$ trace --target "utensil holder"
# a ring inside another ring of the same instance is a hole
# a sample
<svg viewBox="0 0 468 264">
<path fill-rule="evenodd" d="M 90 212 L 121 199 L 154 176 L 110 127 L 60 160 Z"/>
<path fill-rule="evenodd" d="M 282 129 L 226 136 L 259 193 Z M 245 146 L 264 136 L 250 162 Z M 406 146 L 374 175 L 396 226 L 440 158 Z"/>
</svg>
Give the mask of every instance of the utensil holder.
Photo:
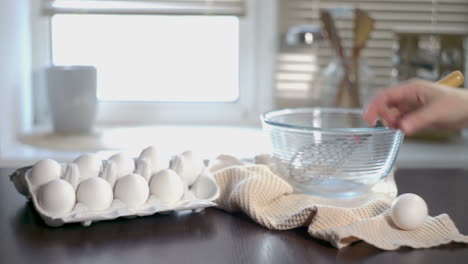
<svg viewBox="0 0 468 264">
<path fill-rule="evenodd" d="M 343 99 L 337 102 L 338 93 L 343 83 L 344 71 L 342 65 L 337 57 L 334 57 L 323 71 L 320 78 L 321 96 L 321 107 L 350 107 L 352 100 L 349 89 L 345 89 Z M 361 104 L 360 106 L 364 106 L 368 101 L 376 92 L 374 72 L 372 70 L 368 65 L 366 60 L 361 57 L 358 62 L 359 68 L 359 82 L 355 88 L 359 91 L 359 100 Z"/>
</svg>

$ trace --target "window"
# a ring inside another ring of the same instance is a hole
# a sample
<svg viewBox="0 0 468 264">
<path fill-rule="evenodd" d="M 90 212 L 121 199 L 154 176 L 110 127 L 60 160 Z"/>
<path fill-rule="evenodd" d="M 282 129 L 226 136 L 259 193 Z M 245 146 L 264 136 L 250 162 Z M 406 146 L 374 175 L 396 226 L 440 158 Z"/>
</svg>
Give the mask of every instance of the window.
<svg viewBox="0 0 468 264">
<path fill-rule="evenodd" d="M 160 101 L 235 102 L 239 96 L 238 80 L 239 76 L 239 22 L 237 17 L 227 16 L 152 16 L 130 15 L 86 15 L 64 14 L 52 17 L 51 29 L 52 35 L 52 53 L 53 63 L 59 65 L 93 65 L 97 67 L 99 79 L 97 96 L 99 100 L 112 101 Z"/>
<path fill-rule="evenodd" d="M 274 7 L 259 8 L 271 4 L 269 1 L 219 0 L 162 1 L 152 0 L 139 1 L 65 0 L 43 0 L 43 11 L 49 20 L 38 39 L 51 41 L 41 53 L 51 53 L 36 64 L 46 65 L 50 63 L 61 65 L 95 65 L 98 71 L 98 99 L 100 100 L 98 122 L 105 123 L 138 124 L 184 123 L 209 124 L 257 124 L 259 114 L 271 108 L 273 84 L 263 78 L 273 78 L 275 45 L 271 38 L 275 33 L 274 22 L 275 16 Z"/>
</svg>

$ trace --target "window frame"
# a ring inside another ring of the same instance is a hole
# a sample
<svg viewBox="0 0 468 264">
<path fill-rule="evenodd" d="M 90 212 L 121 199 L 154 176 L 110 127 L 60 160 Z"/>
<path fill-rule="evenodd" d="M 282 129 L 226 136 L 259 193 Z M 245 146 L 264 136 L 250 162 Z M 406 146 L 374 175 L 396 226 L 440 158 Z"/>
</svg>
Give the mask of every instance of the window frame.
<svg viewBox="0 0 468 264">
<path fill-rule="evenodd" d="M 274 80 L 277 34 L 276 26 L 277 16 L 277 0 L 272 1 L 264 0 L 246 0 L 246 7 L 247 16 L 239 17 L 239 98 L 233 102 L 150 102 L 128 101 L 99 101 L 97 124 L 128 125 L 183 124 L 212 125 L 258 125 L 260 114 L 273 108 L 274 96 Z M 33 89 L 38 95 L 35 104 L 35 118 L 36 123 L 47 122 L 47 106 L 44 95 L 46 91 L 42 70 L 52 62 L 51 37 L 51 16 L 44 15 L 41 11 L 42 6 L 36 3 L 42 1 L 32 1 L 33 8 L 32 31 L 32 63 L 34 71 L 38 77 L 33 84 Z"/>
</svg>

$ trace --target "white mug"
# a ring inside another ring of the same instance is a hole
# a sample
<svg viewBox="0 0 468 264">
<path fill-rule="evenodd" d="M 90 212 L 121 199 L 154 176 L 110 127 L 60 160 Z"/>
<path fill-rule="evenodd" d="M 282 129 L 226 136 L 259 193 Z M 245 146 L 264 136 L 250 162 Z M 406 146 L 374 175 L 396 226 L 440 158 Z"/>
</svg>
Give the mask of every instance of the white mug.
<svg viewBox="0 0 468 264">
<path fill-rule="evenodd" d="M 95 67 L 91 66 L 51 66 L 46 69 L 46 75 L 48 98 L 54 131 L 57 133 L 91 133 L 96 119 L 97 111 L 96 84 L 97 75 Z"/>
</svg>

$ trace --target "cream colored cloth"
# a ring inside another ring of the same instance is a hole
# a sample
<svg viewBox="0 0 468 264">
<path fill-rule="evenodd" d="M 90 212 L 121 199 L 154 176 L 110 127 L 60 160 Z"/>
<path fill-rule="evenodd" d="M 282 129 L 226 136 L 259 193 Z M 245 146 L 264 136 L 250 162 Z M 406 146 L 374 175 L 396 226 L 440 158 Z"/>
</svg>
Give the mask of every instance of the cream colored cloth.
<svg viewBox="0 0 468 264">
<path fill-rule="evenodd" d="M 423 226 L 416 230 L 408 231 L 401 230 L 394 226 L 389 215 L 391 200 L 384 198 L 374 198 L 359 207 L 349 208 L 324 205 L 324 200 L 318 197 L 293 193 L 293 188 L 281 178 L 272 172 L 268 166 L 262 165 L 239 165 L 228 167 L 214 172 L 214 176 L 221 189 L 221 195 L 217 201 L 219 208 L 229 212 L 243 211 L 256 222 L 267 228 L 277 230 L 284 230 L 296 228 L 302 226 L 308 226 L 308 232 L 311 236 L 328 241 L 336 247 L 341 248 L 347 246 L 356 241 L 362 240 L 379 248 L 387 250 L 393 250 L 403 246 L 408 246 L 414 248 L 427 248 L 453 242 L 459 242 L 468 243 L 468 236 L 461 235 L 448 215 L 444 214 L 434 217 L 429 217 Z"/>
</svg>

